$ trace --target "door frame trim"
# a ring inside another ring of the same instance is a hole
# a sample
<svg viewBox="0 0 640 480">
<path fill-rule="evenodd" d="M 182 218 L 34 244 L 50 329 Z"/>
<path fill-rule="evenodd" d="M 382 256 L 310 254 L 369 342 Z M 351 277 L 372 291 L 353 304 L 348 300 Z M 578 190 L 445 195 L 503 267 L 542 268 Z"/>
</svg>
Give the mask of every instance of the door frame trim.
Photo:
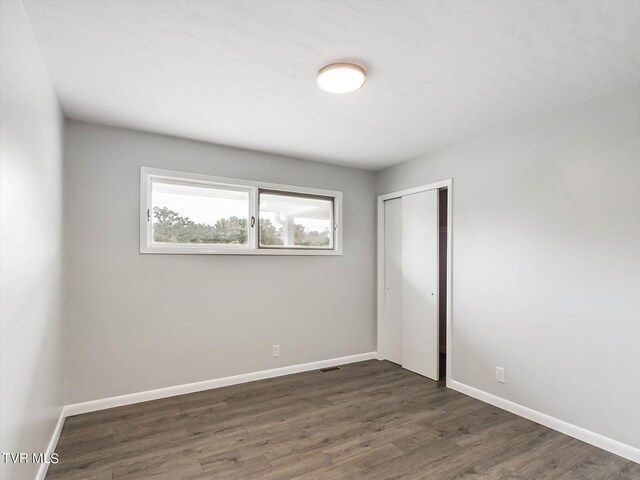
<svg viewBox="0 0 640 480">
<path fill-rule="evenodd" d="M 453 190 L 453 178 L 377 196 L 377 350 L 378 360 L 386 360 L 382 343 L 382 325 L 384 321 L 385 303 L 384 285 L 385 275 L 385 221 L 384 202 L 396 198 L 435 189 L 447 188 L 447 271 L 446 321 L 446 332 L 447 336 L 446 343 L 447 354 L 446 369 L 446 386 L 451 388 L 453 355 L 452 346 L 452 261 L 453 254 L 452 247 L 453 228 L 452 224 Z"/>
</svg>

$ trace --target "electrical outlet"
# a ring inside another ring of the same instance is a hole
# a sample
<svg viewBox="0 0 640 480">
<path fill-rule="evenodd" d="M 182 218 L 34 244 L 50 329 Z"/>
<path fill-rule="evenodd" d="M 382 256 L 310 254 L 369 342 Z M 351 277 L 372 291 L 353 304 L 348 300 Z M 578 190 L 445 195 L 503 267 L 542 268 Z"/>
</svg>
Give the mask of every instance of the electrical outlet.
<svg viewBox="0 0 640 480">
<path fill-rule="evenodd" d="M 280 357 L 280 345 L 273 345 L 273 357 Z"/>
<path fill-rule="evenodd" d="M 502 383 L 506 383 L 505 369 L 501 367 L 496 367 L 496 381 Z"/>
</svg>

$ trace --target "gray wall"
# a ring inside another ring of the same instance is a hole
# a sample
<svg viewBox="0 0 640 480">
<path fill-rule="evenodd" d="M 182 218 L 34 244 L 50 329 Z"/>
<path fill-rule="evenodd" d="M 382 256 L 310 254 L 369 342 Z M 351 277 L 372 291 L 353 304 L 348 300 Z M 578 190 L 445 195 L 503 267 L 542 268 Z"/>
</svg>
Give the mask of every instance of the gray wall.
<svg viewBox="0 0 640 480">
<path fill-rule="evenodd" d="M 636 447 L 640 447 L 640 260 L 640 88 L 633 88 L 566 112 L 527 122 L 391 168 L 379 173 L 379 194 L 453 177 L 453 379 Z M 495 366 L 506 367 L 507 384 L 495 382 Z"/>
<path fill-rule="evenodd" d="M 68 121 L 65 130 L 65 213 L 67 296 L 66 402 L 73 403 L 375 350 L 375 173 L 126 130 Z M 298 256 L 144 255 L 139 254 L 139 166 L 152 167 L 344 191 L 344 256 Z M 282 357 L 272 358 L 272 344 L 281 344 Z"/>
<path fill-rule="evenodd" d="M 2 67 L 0 71 L 0 204 L 1 208 L 0 237 L 0 352 L 0 452 L 45 452 L 62 408 L 63 401 L 61 299 L 62 269 L 62 187 L 61 134 L 62 118 L 49 76 L 19 1 L 2 1 L 0 5 L 0 54 Z M 1 461 L 2 478 L 21 479 L 34 478 L 39 465 L 4 465 Z"/>
</svg>

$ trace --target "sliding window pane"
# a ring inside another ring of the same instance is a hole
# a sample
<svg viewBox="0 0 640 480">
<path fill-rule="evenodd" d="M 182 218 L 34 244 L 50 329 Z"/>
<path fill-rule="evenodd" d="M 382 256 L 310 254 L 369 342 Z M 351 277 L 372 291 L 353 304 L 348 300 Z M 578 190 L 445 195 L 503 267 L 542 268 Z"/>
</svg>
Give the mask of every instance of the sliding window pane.
<svg viewBox="0 0 640 480">
<path fill-rule="evenodd" d="M 333 249 L 333 215 L 334 201 L 332 197 L 322 197 L 299 194 L 294 194 L 265 191 L 261 191 L 259 197 L 260 241 L 260 247 L 267 248 L 290 248 Z"/>
<path fill-rule="evenodd" d="M 154 180 L 152 184 L 152 216 L 153 242 L 167 244 L 209 244 L 219 246 L 244 246 L 248 245 L 249 194 L 247 190 L 225 188 L 205 185 L 158 181 Z"/>
</svg>

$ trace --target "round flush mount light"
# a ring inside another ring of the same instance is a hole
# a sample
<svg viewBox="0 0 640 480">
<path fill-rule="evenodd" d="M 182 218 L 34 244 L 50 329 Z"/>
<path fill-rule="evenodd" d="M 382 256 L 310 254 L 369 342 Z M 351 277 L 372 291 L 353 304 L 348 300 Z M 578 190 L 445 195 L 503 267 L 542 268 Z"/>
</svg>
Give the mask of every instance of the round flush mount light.
<svg viewBox="0 0 640 480">
<path fill-rule="evenodd" d="M 324 67 L 318 72 L 317 81 L 318 87 L 327 92 L 338 94 L 351 92 L 360 88 L 364 85 L 366 78 L 366 74 L 363 68 L 355 64 L 349 63 L 334 63 Z"/>
</svg>

